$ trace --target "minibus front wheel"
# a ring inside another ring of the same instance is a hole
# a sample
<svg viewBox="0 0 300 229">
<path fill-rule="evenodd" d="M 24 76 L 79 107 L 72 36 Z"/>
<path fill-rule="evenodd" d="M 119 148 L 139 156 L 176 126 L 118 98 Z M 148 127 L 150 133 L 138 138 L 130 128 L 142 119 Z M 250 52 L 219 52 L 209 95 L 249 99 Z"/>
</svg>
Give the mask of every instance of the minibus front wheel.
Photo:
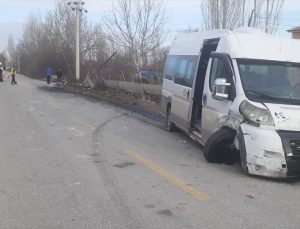
<svg viewBox="0 0 300 229">
<path fill-rule="evenodd" d="M 205 144 L 203 151 L 205 159 L 210 163 L 217 163 L 224 162 L 227 164 L 231 164 L 235 161 L 239 159 L 236 158 L 236 152 L 232 148 L 233 143 L 236 133 L 235 131 L 229 128 L 223 127 L 210 136 Z"/>
</svg>

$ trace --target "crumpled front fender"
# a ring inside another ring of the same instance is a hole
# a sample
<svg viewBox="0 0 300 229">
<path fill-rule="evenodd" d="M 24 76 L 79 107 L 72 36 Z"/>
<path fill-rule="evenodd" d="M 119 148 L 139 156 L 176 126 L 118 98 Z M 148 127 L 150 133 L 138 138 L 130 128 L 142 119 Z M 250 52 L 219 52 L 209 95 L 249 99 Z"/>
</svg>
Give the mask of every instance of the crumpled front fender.
<svg viewBox="0 0 300 229">
<path fill-rule="evenodd" d="M 287 176 L 287 165 L 284 151 L 280 136 L 278 134 L 273 127 L 264 127 L 262 126 L 258 127 L 250 125 L 246 123 L 241 123 L 237 135 L 239 142 L 243 167 L 247 169 L 249 174 L 269 177 L 280 178 Z"/>
</svg>

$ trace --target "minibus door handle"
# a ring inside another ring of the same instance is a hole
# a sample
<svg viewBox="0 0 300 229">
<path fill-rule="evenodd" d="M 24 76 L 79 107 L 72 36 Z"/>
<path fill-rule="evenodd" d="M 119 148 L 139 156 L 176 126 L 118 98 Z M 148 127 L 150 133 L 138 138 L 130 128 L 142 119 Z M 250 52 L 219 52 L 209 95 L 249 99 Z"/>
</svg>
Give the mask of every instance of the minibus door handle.
<svg viewBox="0 0 300 229">
<path fill-rule="evenodd" d="M 189 89 L 185 89 L 182 91 L 182 94 L 188 101 L 190 97 L 190 90 Z"/>
<path fill-rule="evenodd" d="M 186 89 L 185 89 L 182 91 L 182 95 L 186 97 L 187 95 L 188 90 Z"/>
</svg>

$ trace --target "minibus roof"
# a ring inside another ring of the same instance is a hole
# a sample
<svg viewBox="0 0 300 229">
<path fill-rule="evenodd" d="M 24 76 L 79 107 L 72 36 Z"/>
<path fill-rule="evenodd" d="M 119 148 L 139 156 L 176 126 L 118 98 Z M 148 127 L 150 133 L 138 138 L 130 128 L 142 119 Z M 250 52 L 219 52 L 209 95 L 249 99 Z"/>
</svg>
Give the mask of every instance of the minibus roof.
<svg viewBox="0 0 300 229">
<path fill-rule="evenodd" d="M 253 59 L 269 60 L 289 62 L 295 62 L 300 63 L 300 40 L 286 38 L 282 38 L 269 35 L 265 33 L 242 33 L 238 31 L 236 32 L 234 31 L 230 34 L 223 35 L 220 41 L 216 52 L 221 52 L 228 53 L 232 59 L 238 58 Z"/>
<path fill-rule="evenodd" d="M 217 30 L 180 34 L 173 42 L 168 55 L 199 55 L 204 40 L 210 39 L 221 38 L 217 49 L 217 52 L 227 53 L 233 58 L 258 59 L 280 61 L 295 62 L 300 63 L 300 40 L 285 38 L 281 38 L 269 35 L 257 29 L 251 28 L 240 28 L 232 31 L 228 30 Z"/>
<path fill-rule="evenodd" d="M 199 55 L 201 48 L 203 44 L 203 40 L 210 39 L 220 38 L 222 34 L 231 34 L 230 30 L 213 30 L 209 31 L 197 32 L 187 33 L 183 33 L 179 34 L 177 38 L 173 41 L 169 52 L 169 55 Z"/>
</svg>

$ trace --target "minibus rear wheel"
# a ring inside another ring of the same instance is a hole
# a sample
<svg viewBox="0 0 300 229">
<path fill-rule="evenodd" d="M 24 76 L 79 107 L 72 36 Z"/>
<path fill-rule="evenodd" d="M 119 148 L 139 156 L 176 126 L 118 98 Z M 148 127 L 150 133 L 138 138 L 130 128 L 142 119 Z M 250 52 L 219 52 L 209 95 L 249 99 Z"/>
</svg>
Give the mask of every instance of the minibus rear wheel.
<svg viewBox="0 0 300 229">
<path fill-rule="evenodd" d="M 175 127 L 174 123 L 170 120 L 171 106 L 168 106 L 167 111 L 165 123 L 165 128 L 170 132 L 174 131 Z"/>
<path fill-rule="evenodd" d="M 205 145 L 203 151 L 205 159 L 210 163 L 218 163 L 222 161 L 222 155 L 221 154 L 228 150 L 232 144 L 234 140 L 235 136 L 235 131 L 231 129 L 227 128 L 222 128 L 220 129 L 210 136 Z"/>
</svg>

